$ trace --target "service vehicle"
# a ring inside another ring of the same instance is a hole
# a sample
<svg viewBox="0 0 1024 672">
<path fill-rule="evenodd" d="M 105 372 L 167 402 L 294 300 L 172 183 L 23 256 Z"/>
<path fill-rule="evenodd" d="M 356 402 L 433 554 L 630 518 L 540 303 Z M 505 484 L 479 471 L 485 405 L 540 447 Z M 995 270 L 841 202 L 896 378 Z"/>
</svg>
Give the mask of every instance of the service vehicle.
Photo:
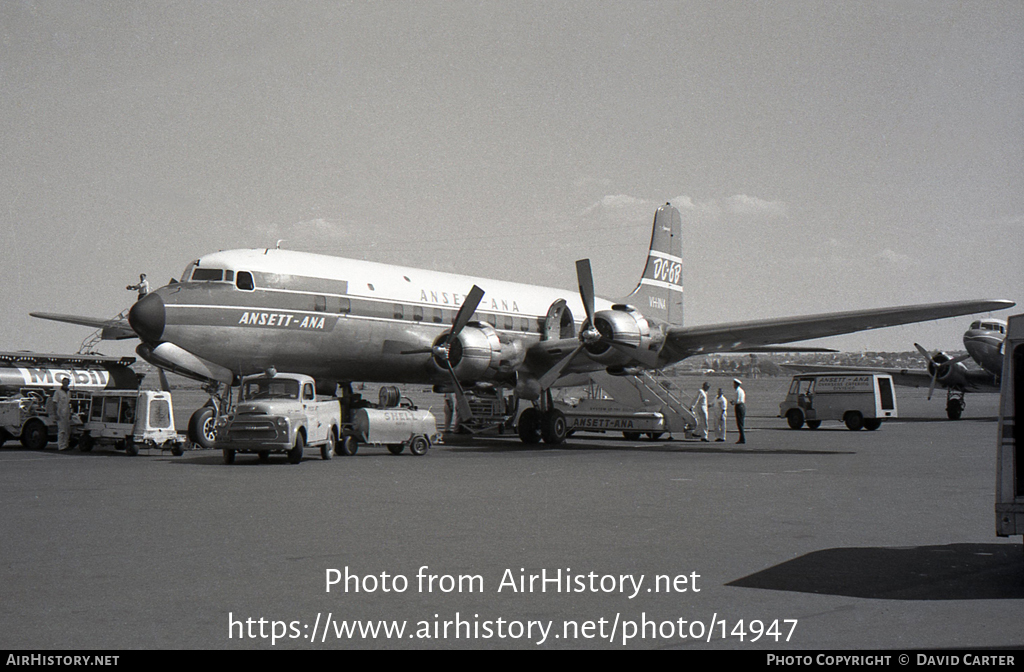
<svg viewBox="0 0 1024 672">
<path fill-rule="evenodd" d="M 272 453 L 286 453 L 289 463 L 296 464 L 301 461 L 306 446 L 319 447 L 322 459 L 332 459 L 341 431 L 341 406 L 336 398 L 317 399 L 314 379 L 304 374 L 271 372 L 244 377 L 239 388 L 238 402 L 233 413 L 219 417 L 217 424 L 215 447 L 221 449 L 225 464 L 232 464 L 237 453 L 256 453 L 261 461 L 267 461 Z"/>
<path fill-rule="evenodd" d="M 862 429 L 877 430 L 884 420 L 897 417 L 897 407 L 892 377 L 887 374 L 865 372 L 861 373 L 800 374 L 793 377 L 786 399 L 781 403 L 779 416 L 786 419 L 790 428 L 799 429 L 805 425 L 811 429 L 817 429 L 825 419 L 845 422 L 848 429 L 856 431 Z"/>
<path fill-rule="evenodd" d="M 1005 537 L 1024 534 L 1024 444 L 1016 440 L 1016 419 L 1022 416 L 1024 408 L 1024 314 L 1009 317 L 1004 351 L 999 418 L 997 434 L 996 496 L 995 507 L 997 536 Z"/>
<path fill-rule="evenodd" d="M 390 453 L 399 456 L 407 446 L 412 454 L 418 456 L 426 455 L 432 444 L 440 442 L 435 416 L 427 409 L 419 409 L 407 398 L 400 395 L 397 387 L 385 386 L 380 389 L 379 403 L 376 408 L 366 406 L 354 408 L 349 411 L 350 422 L 345 422 L 344 435 L 339 450 L 344 455 L 355 455 L 360 443 L 378 446 L 385 446 Z"/>
<path fill-rule="evenodd" d="M 0 399 L 0 447 L 9 439 L 18 439 L 24 447 L 33 450 L 42 450 L 51 441 L 55 441 L 57 437 L 57 424 L 50 401 L 53 392 L 44 389 L 24 388 L 16 393 Z M 78 432 L 82 410 L 87 409 L 88 393 L 73 390 L 70 394 L 71 412 L 71 443 L 75 442 Z"/>
<path fill-rule="evenodd" d="M 82 452 L 88 452 L 98 445 L 110 446 L 134 456 L 139 453 L 140 448 L 156 448 L 170 451 L 176 456 L 183 455 L 187 439 L 177 433 L 174 422 L 171 392 L 166 391 L 136 390 L 102 390 L 91 393 L 87 408 L 83 408 L 83 421 L 78 446 Z"/>
</svg>

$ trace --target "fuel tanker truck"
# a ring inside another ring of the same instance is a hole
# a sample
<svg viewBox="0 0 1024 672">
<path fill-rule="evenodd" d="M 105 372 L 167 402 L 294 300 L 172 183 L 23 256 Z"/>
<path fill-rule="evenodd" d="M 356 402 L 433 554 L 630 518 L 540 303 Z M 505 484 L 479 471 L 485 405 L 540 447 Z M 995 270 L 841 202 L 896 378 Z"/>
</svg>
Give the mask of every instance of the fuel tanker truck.
<svg viewBox="0 0 1024 672">
<path fill-rule="evenodd" d="M 0 352 L 0 447 L 8 440 L 17 439 L 28 449 L 43 449 L 48 442 L 56 437 L 56 418 L 51 416 L 52 409 L 49 400 L 65 378 L 71 381 L 71 409 L 74 435 L 74 419 L 88 415 L 93 393 L 102 390 L 137 390 L 142 377 L 130 368 L 136 360 L 132 357 L 112 357 L 90 354 L 67 355 L 25 352 Z"/>
</svg>

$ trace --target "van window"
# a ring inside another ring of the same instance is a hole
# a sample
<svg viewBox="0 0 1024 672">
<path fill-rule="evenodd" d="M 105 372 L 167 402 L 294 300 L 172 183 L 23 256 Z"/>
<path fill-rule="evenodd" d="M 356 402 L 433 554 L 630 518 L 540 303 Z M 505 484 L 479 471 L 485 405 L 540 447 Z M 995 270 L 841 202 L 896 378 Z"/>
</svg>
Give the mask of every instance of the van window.
<svg viewBox="0 0 1024 672">
<path fill-rule="evenodd" d="M 881 407 L 883 410 L 890 411 L 894 409 L 894 397 L 891 380 L 888 378 L 879 378 L 878 381 L 879 389 L 881 400 Z"/>
<path fill-rule="evenodd" d="M 236 282 L 236 287 L 241 290 L 248 291 L 254 291 L 254 283 L 252 274 L 247 271 L 241 271 L 237 273 Z"/>
</svg>

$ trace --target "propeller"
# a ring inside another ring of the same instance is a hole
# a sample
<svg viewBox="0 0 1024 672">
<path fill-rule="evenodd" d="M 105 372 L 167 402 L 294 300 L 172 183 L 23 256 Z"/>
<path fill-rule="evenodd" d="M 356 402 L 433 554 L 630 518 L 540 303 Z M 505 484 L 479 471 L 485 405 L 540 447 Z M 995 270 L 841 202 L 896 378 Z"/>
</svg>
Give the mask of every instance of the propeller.
<svg viewBox="0 0 1024 672">
<path fill-rule="evenodd" d="M 432 354 L 436 363 L 448 371 L 455 390 L 456 400 L 459 417 L 464 420 L 472 418 L 472 413 L 468 400 L 455 372 L 451 359 L 452 347 L 461 331 L 466 327 L 484 295 L 484 291 L 475 284 L 465 298 L 455 318 L 452 328 L 444 337 L 429 348 L 404 351 L 400 354 Z"/>
<path fill-rule="evenodd" d="M 940 371 L 947 370 L 958 363 L 970 358 L 970 354 L 962 355 L 956 358 L 950 358 L 942 352 L 938 352 L 934 355 L 930 354 L 924 347 L 915 342 L 915 347 L 928 362 L 931 372 L 931 376 L 927 399 L 931 399 Z"/>
<path fill-rule="evenodd" d="M 658 353 L 641 349 L 631 344 L 618 341 L 601 333 L 595 325 L 594 315 L 595 297 L 592 271 L 589 258 L 576 261 L 578 285 L 581 298 L 587 318 L 586 326 L 579 334 L 579 345 L 559 361 L 539 378 L 538 382 L 542 390 L 550 388 L 558 379 L 563 371 L 584 348 L 603 343 L 625 353 L 648 367 L 656 367 L 658 363 Z"/>
</svg>

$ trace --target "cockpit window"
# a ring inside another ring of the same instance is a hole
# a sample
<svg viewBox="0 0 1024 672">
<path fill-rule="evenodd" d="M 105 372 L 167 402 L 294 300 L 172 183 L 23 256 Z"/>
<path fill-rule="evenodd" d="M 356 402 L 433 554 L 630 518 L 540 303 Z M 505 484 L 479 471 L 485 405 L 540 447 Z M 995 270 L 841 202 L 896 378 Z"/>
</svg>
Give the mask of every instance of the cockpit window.
<svg viewBox="0 0 1024 672">
<path fill-rule="evenodd" d="M 214 281 L 223 281 L 223 269 L 197 268 L 193 271 L 191 279 L 193 282 Z"/>
<path fill-rule="evenodd" d="M 239 271 L 236 275 L 236 287 L 241 290 L 250 291 L 254 290 L 254 282 L 252 274 L 247 271 Z"/>
</svg>

